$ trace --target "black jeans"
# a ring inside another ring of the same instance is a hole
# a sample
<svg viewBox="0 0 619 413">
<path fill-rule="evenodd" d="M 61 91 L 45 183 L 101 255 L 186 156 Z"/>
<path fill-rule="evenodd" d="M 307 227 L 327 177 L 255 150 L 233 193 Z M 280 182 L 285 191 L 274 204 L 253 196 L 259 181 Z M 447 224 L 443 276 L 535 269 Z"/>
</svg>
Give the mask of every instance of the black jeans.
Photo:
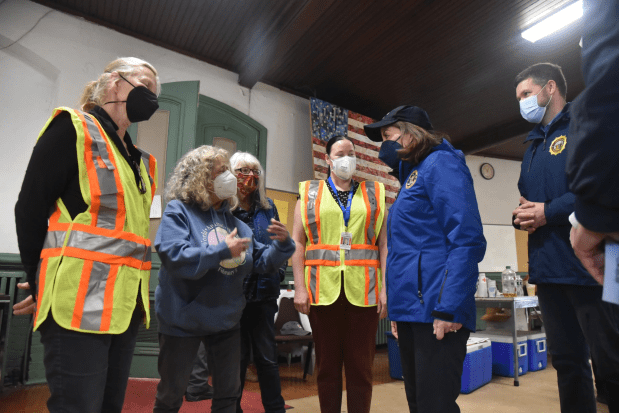
<svg viewBox="0 0 619 413">
<path fill-rule="evenodd" d="M 274 317 L 278 309 L 276 299 L 262 302 L 247 303 L 241 319 L 241 366 L 240 370 L 241 392 L 244 386 L 247 368 L 253 352 L 253 361 L 256 366 L 263 406 L 266 413 L 284 413 L 285 405 L 281 392 L 281 388 L 274 327 Z M 243 413 L 240 403 L 242 398 L 238 400 L 236 413 Z"/>
<path fill-rule="evenodd" d="M 207 359 L 207 351 L 205 345 L 201 342 L 196 356 L 194 361 L 186 392 L 194 394 L 201 394 L 207 390 L 209 373 Z"/>
<path fill-rule="evenodd" d="M 160 351 L 158 361 L 158 369 L 161 379 L 157 387 L 157 392 L 153 413 L 159 413 L 178 412 L 183 402 L 183 398 L 189 379 L 200 342 L 203 342 L 207 350 L 207 361 L 213 381 L 214 393 L 211 412 L 235 413 L 237 401 L 241 395 L 239 375 L 240 359 L 240 328 L 233 329 L 210 335 L 199 337 L 179 337 L 159 334 Z"/>
<path fill-rule="evenodd" d="M 466 353 L 466 343 L 470 334 L 469 330 L 462 328 L 455 333 L 447 333 L 442 340 L 437 340 L 433 332 L 433 324 L 427 323 L 397 322 L 398 340 L 406 394 L 410 412 L 437 413 L 460 413 L 456 400 L 460 393 L 463 364 Z"/>
<path fill-rule="evenodd" d="M 581 413 L 596 412 L 591 366 L 589 362 L 590 357 L 595 361 L 598 384 L 607 387 L 616 382 L 619 375 L 619 307 L 602 301 L 602 286 L 585 286 L 554 284 L 538 284 L 537 288 L 544 325 L 547 335 L 549 351 L 552 357 L 552 363 L 557 372 L 561 412 L 576 412 Z M 619 412 L 615 399 L 609 392 L 609 411 Z"/>
<path fill-rule="evenodd" d="M 141 306 L 137 304 L 128 328 L 123 334 L 95 334 L 78 332 L 65 329 L 57 324 L 50 313 L 39 329 L 44 350 L 44 361 L 46 377 L 51 395 L 47 403 L 48 410 L 52 413 L 58 412 L 69 413 L 93 413 L 97 412 L 112 413 L 122 411 L 127 384 L 139 326 L 142 318 Z"/>
</svg>

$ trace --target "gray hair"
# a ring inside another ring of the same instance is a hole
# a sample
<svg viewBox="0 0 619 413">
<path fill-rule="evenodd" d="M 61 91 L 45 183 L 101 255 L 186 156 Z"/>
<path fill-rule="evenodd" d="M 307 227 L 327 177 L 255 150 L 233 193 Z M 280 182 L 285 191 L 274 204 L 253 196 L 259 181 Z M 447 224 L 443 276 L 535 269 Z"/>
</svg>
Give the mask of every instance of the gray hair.
<svg viewBox="0 0 619 413">
<path fill-rule="evenodd" d="M 257 188 L 258 186 L 257 197 L 254 191 L 252 202 L 253 204 L 257 204 L 261 209 L 270 209 L 271 207 L 267 199 L 266 194 L 265 186 L 264 171 L 258 159 L 253 155 L 247 152 L 236 152 L 231 156 L 230 161 L 233 172 L 236 176 L 235 170 L 241 165 L 245 165 L 250 168 L 260 170 L 260 174 L 257 178 L 258 182 Z"/>
<path fill-rule="evenodd" d="M 164 192 L 164 196 L 167 203 L 171 200 L 176 199 L 184 203 L 197 206 L 206 211 L 212 207 L 213 203 L 208 188 L 209 184 L 213 181 L 212 174 L 215 161 L 219 160 L 230 167 L 228 151 L 218 147 L 206 145 L 202 145 L 184 155 L 178 162 L 172 174 L 169 179 Z M 235 195 L 229 199 L 230 209 L 234 209 L 238 204 L 238 197 Z"/>
<path fill-rule="evenodd" d="M 141 59 L 134 57 L 123 57 L 115 60 L 110 63 L 105 67 L 104 71 L 97 80 L 89 82 L 83 90 L 79 103 L 81 110 L 88 111 L 92 109 L 95 105 L 102 106 L 104 98 L 110 83 L 112 72 L 116 72 L 125 77 L 129 76 L 135 73 L 138 68 L 143 67 L 147 68 L 155 75 L 156 85 L 156 94 L 159 95 L 161 91 L 160 79 L 156 70 L 151 64 Z"/>
</svg>

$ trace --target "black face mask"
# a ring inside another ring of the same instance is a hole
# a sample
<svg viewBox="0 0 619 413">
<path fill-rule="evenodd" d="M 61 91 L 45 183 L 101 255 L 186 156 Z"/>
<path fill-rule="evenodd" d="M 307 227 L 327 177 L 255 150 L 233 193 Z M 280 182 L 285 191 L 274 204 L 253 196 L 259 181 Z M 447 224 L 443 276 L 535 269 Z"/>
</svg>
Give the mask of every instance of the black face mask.
<svg viewBox="0 0 619 413">
<path fill-rule="evenodd" d="M 119 73 L 119 76 L 134 88 L 129 93 L 126 101 L 113 101 L 107 102 L 104 104 L 113 103 L 119 103 L 126 102 L 126 106 L 127 116 L 130 122 L 134 123 L 148 120 L 155 113 L 159 106 L 157 97 L 154 93 L 144 86 L 140 86 L 136 87 Z"/>
<path fill-rule="evenodd" d="M 387 140 L 382 143 L 378 156 L 380 160 L 393 169 L 398 169 L 398 167 L 400 160 L 398 157 L 397 150 L 402 149 L 402 145 L 396 141 Z"/>
</svg>

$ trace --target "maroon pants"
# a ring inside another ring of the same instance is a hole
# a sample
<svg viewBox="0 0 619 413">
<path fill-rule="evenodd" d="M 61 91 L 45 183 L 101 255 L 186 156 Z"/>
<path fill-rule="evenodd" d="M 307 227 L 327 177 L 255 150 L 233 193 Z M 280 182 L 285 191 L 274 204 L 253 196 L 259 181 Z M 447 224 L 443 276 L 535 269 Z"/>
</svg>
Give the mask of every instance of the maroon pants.
<svg viewBox="0 0 619 413">
<path fill-rule="evenodd" d="M 377 307 L 359 307 L 351 304 L 342 290 L 339 297 L 333 304 L 326 306 L 313 305 L 310 310 L 309 317 L 315 344 L 318 392 L 321 413 L 340 413 L 342 401 L 342 390 L 343 384 L 342 365 L 345 368 L 348 412 L 357 413 L 370 412 L 372 389 L 372 366 L 376 348 L 375 339 L 378 323 Z"/>
</svg>

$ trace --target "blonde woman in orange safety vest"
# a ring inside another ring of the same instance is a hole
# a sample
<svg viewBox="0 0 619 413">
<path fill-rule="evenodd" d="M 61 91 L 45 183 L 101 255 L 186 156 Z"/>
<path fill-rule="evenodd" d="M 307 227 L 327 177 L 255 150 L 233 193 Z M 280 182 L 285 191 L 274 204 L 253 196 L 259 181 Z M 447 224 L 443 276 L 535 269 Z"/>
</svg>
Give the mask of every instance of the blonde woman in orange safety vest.
<svg viewBox="0 0 619 413">
<path fill-rule="evenodd" d="M 297 248 L 292 258 L 295 284 L 295 306 L 300 313 L 308 314 L 315 343 L 318 390 L 320 406 L 323 413 L 340 412 L 342 400 L 342 366 L 346 370 L 347 411 L 358 413 L 370 412 L 372 390 L 372 367 L 375 351 L 375 336 L 379 319 L 386 316 L 385 264 L 387 255 L 386 230 L 382 227 L 386 216 L 384 184 L 368 181 L 358 183 L 351 179 L 357 163 L 353 141 L 341 136 L 330 138 L 326 148 L 326 159 L 329 169 L 328 179 L 302 182 L 299 187 L 300 198 L 295 209 L 293 235 Z"/>
<path fill-rule="evenodd" d="M 51 395 L 47 404 L 49 412 L 121 412 L 139 325 L 144 320 L 149 325 L 149 283 L 150 269 L 149 212 L 156 185 L 157 169 L 154 157 L 134 146 L 127 130 L 131 123 L 149 119 L 158 107 L 157 98 L 160 88 L 158 74 L 152 65 L 140 59 L 129 57 L 112 61 L 99 78 L 86 86 L 78 110 L 65 107 L 55 109 L 40 134 L 30 159 L 15 210 L 16 226 L 21 257 L 28 279 L 20 288 L 31 289 L 32 295 L 14 306 L 14 314 L 35 313 L 34 329 L 40 331 L 47 380 Z"/>
</svg>

